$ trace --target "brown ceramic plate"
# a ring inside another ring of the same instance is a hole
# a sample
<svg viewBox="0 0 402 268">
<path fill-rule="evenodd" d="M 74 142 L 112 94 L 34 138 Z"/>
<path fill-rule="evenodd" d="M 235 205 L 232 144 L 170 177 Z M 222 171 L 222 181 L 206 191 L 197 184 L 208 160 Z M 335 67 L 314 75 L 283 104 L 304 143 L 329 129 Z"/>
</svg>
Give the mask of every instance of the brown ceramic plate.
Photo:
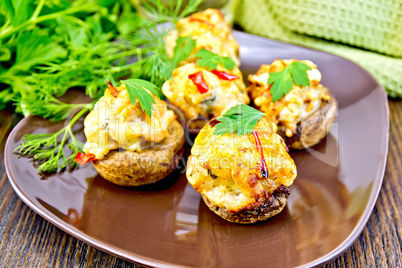
<svg viewBox="0 0 402 268">
<path fill-rule="evenodd" d="M 65 172 L 45 177 L 39 176 L 31 160 L 13 153 L 24 133 L 44 133 L 53 132 L 62 125 L 35 118 L 26 118 L 17 125 L 9 137 L 5 153 L 6 166 L 9 178 L 15 190 L 25 203 L 49 221 L 70 234 L 100 249 L 129 260 L 146 265 L 162 267 L 175 266 L 238 267 L 273 266 L 279 267 L 320 265 L 339 255 L 351 245 L 361 232 L 367 221 L 375 204 L 381 185 L 386 162 L 389 125 L 387 99 L 383 89 L 370 74 L 354 63 L 333 55 L 242 33 L 236 32 L 235 36 L 241 46 L 242 69 L 246 75 L 257 70 L 261 64 L 270 62 L 277 58 L 309 59 L 318 64 L 323 76 L 323 84 L 331 89 L 338 100 L 339 114 L 330 134 L 325 140 L 310 150 L 290 153 L 298 166 L 298 177 L 292 186 L 288 205 L 281 214 L 263 223 L 246 226 L 229 223 L 210 212 L 199 196 L 186 182 L 183 162 L 177 171 L 164 180 L 151 186 L 127 189 L 113 185 L 99 177 L 90 164 L 70 172 Z"/>
</svg>

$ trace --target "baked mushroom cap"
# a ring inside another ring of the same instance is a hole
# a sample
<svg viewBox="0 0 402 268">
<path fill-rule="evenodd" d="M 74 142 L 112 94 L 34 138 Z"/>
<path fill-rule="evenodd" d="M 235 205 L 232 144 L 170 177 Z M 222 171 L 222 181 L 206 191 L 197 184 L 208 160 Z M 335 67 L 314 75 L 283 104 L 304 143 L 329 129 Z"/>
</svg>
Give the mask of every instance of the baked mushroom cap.
<svg viewBox="0 0 402 268">
<path fill-rule="evenodd" d="M 287 152 L 282 138 L 276 133 L 277 129 L 275 124 L 263 117 L 258 122 L 252 134 L 239 136 L 235 133 L 220 135 L 213 135 L 215 127 L 211 122 L 204 127 L 196 138 L 188 162 L 186 175 L 189 183 L 200 193 L 204 201 L 211 210 L 221 217 L 231 222 L 246 224 L 265 220 L 281 212 L 285 206 L 290 192 L 288 188 L 293 182 L 297 175 L 296 166 Z M 256 135 L 260 142 L 267 170 L 264 170 L 262 161 L 261 152 L 258 148 L 255 136 Z"/>
<path fill-rule="evenodd" d="M 299 150 L 311 147 L 319 143 L 329 132 L 334 122 L 337 115 L 337 102 L 333 96 L 327 103 L 322 103 L 322 106 L 307 117 L 302 119 L 297 126 L 296 132 L 290 138 L 286 134 L 286 130 L 280 126 L 278 126 L 278 134 L 282 137 L 289 148 L 295 149 Z"/>
<path fill-rule="evenodd" d="M 182 156 L 185 139 L 184 132 L 173 111 L 169 110 L 166 102 L 154 97 L 150 116 L 143 110 L 139 100 L 132 104 L 125 85 L 105 90 L 105 94 L 96 104 L 93 110 L 89 113 L 84 122 L 84 128 L 87 141 L 84 146 L 83 152 L 94 155 L 93 165 L 102 177 L 116 184 L 124 186 L 134 186 L 152 183 L 165 177 L 175 169 Z"/>
<path fill-rule="evenodd" d="M 269 119 L 275 122 L 278 126 L 278 132 L 283 138 L 288 147 L 294 149 L 302 149 L 310 147 L 316 144 L 326 136 L 331 128 L 337 114 L 337 106 L 335 97 L 328 88 L 320 84 L 321 78 L 321 74 L 314 63 L 310 61 L 300 61 L 312 68 L 307 72 L 310 82 L 309 86 L 301 87 L 293 84 L 292 90 L 279 100 L 273 103 L 270 90 L 270 86 L 267 84 L 270 73 L 282 71 L 288 65 L 297 60 L 275 60 L 271 65 L 262 65 L 256 74 L 250 75 L 248 79 L 250 84 L 247 89 L 248 93 L 256 108 L 265 113 Z"/>
<path fill-rule="evenodd" d="M 138 186 L 153 183 L 164 178 L 175 170 L 183 154 L 185 141 L 184 130 L 179 122 L 175 119 L 169 127 L 169 136 L 162 141 L 148 148 L 145 148 L 139 152 L 111 150 L 103 159 L 92 161 L 93 166 L 103 178 L 113 183 L 123 186 Z"/>
</svg>

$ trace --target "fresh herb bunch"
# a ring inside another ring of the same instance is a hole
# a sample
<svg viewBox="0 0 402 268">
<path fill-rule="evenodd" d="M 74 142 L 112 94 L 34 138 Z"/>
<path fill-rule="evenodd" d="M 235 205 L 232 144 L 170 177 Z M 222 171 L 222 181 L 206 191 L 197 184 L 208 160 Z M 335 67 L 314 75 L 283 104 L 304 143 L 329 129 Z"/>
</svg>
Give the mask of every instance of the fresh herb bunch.
<svg viewBox="0 0 402 268">
<path fill-rule="evenodd" d="M 270 87 L 272 98 L 272 102 L 276 102 L 288 93 L 289 93 L 293 86 L 293 84 L 300 86 L 309 86 L 310 82 L 307 71 L 312 69 L 309 66 L 299 61 L 295 61 L 287 66 L 280 72 L 274 72 L 270 73 L 267 83 Z"/>
<path fill-rule="evenodd" d="M 161 0 L 147 0 L 144 5 L 148 12 L 153 15 L 153 20 L 140 17 L 128 0 L 78 0 L 74 1 L 60 0 L 25 0 L 21 1 L 11 0 L 0 1 L 0 57 L 0 110 L 13 106 L 18 114 L 39 116 L 54 121 L 65 120 L 72 111 L 78 111 L 68 124 L 61 130 L 53 134 L 26 135 L 23 139 L 23 144 L 17 148 L 20 153 L 34 155 L 35 159 L 42 162 L 38 170 L 45 172 L 51 172 L 74 165 L 74 158 L 78 151 L 82 150 L 82 143 L 77 141 L 71 128 L 78 119 L 91 109 L 94 103 L 103 93 L 108 79 L 113 83 L 128 78 L 149 80 L 158 89 L 169 76 L 178 63 L 167 56 L 163 39 L 179 19 L 195 11 L 201 0 L 193 0 L 183 8 L 183 0 L 171 1 L 169 8 L 163 5 Z M 82 88 L 94 102 L 86 104 L 69 104 L 58 100 L 71 88 Z M 188 57 L 186 50 L 177 50 L 176 58 Z M 161 27 L 157 25 L 168 20 L 172 22 L 169 26 Z M 65 145 L 70 149 L 70 155 L 63 150 Z"/>
<path fill-rule="evenodd" d="M 265 114 L 247 105 L 243 104 L 239 104 L 226 111 L 221 117 L 217 118 L 218 122 L 215 126 L 213 135 L 223 135 L 227 133 L 232 133 L 236 132 L 238 136 L 239 135 L 251 134 L 254 128 L 258 122 Z"/>
</svg>

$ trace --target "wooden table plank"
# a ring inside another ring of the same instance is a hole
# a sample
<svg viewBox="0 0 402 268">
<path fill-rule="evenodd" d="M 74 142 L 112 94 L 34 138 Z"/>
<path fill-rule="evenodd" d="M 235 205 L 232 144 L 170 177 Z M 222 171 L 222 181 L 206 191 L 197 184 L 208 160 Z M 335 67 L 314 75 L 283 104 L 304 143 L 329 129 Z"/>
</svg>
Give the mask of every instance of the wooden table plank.
<svg viewBox="0 0 402 268">
<path fill-rule="evenodd" d="M 0 235 L 1 239 L 0 248 L 0 262 L 5 267 L 140 267 L 140 266 L 116 257 L 96 249 L 82 242 L 67 234 L 45 220 L 34 212 L 21 201 L 13 190 L 4 172 L 3 154 L 5 139 L 14 122 L 13 116 L 0 113 L 0 173 L 2 177 L 0 181 Z M 402 267 L 402 221 L 401 217 L 402 209 L 402 123 L 402 100 L 390 100 L 390 145 L 387 166 L 381 191 L 375 207 L 366 227 L 351 248 L 336 259 L 329 263 L 324 267 Z"/>
</svg>

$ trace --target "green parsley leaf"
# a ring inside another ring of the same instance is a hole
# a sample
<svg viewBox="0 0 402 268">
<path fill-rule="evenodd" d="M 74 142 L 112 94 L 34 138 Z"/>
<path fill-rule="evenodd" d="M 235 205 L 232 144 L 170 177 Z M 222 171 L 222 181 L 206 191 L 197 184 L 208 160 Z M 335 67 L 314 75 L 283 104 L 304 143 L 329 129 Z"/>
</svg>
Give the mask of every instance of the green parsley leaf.
<svg viewBox="0 0 402 268">
<path fill-rule="evenodd" d="M 152 83 L 145 80 L 139 79 L 130 79 L 122 81 L 126 86 L 130 99 L 133 105 L 135 105 L 138 98 L 142 110 L 145 111 L 150 118 L 152 113 L 153 108 L 152 104 L 156 103 L 153 97 L 147 90 L 148 90 L 157 96 L 161 96 L 160 95 L 158 88 Z"/>
<path fill-rule="evenodd" d="M 33 12 L 32 3 L 32 1 L 28 0 L 3 0 L 4 2 L 3 3 L 7 10 L 12 24 L 13 26 L 17 26 L 21 24 L 30 18 Z"/>
<path fill-rule="evenodd" d="M 271 87 L 272 102 L 276 102 L 289 92 L 293 88 L 293 83 L 299 86 L 308 86 L 310 82 L 308 77 L 307 70 L 311 70 L 311 68 L 305 64 L 299 61 L 296 61 L 285 67 L 282 71 L 270 73 L 267 83 L 272 84 Z M 293 77 L 293 82 L 291 81 Z"/>
<path fill-rule="evenodd" d="M 258 121 L 262 118 L 265 114 L 247 105 L 243 104 L 239 104 L 231 108 L 220 117 L 218 119 L 219 123 L 215 125 L 214 135 L 223 135 L 226 133 L 232 133 L 237 131 L 237 135 L 251 134 Z"/>
<path fill-rule="evenodd" d="M 172 58 L 172 62 L 174 67 L 175 67 L 182 61 L 188 58 L 192 52 L 196 45 L 196 41 L 189 36 L 185 37 L 181 37 L 179 36 L 176 41 L 176 45 L 174 48 L 174 54 Z"/>
<path fill-rule="evenodd" d="M 67 56 L 67 51 L 62 47 L 52 40 L 50 36 L 48 31 L 36 29 L 30 32 L 25 32 L 18 38 L 16 50 L 16 57 L 15 64 L 11 67 L 22 70 L 27 70 L 31 67 L 37 64 L 41 64 L 50 62 L 54 61 L 59 58 L 63 58 Z"/>
<path fill-rule="evenodd" d="M 232 70 L 235 66 L 236 65 L 234 61 L 229 57 L 223 57 L 210 51 L 203 49 L 201 49 L 194 55 L 199 58 L 196 63 L 199 67 L 206 67 L 210 69 L 211 70 L 215 70 L 219 64 L 223 66 L 225 69 Z"/>
<path fill-rule="evenodd" d="M 66 39 L 66 43 L 75 47 L 75 48 L 82 47 L 86 44 L 88 43 L 88 36 L 86 28 L 85 28 L 81 25 L 79 25 L 60 16 L 57 20 L 58 24 L 58 28 L 56 28 L 57 33 L 61 35 L 64 35 Z"/>
</svg>

